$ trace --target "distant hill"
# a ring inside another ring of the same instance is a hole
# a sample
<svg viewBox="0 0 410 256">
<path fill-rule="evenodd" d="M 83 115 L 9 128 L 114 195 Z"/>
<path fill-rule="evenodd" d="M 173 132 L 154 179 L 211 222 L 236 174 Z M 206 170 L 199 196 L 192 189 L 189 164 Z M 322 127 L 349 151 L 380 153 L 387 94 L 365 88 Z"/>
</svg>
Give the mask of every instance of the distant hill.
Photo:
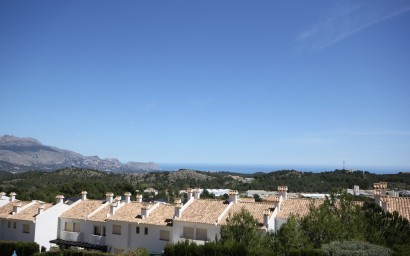
<svg viewBox="0 0 410 256">
<path fill-rule="evenodd" d="M 37 140 L 32 138 L 21 138 L 9 135 L 0 136 L 0 170 L 18 172 L 30 170 L 43 170 L 50 171 L 67 167 L 74 167 L 95 169 L 104 171 L 125 172 L 144 172 L 148 171 L 159 170 L 160 168 L 158 164 L 152 162 L 146 163 L 134 162 L 122 163 L 116 159 L 101 159 L 97 156 L 84 156 L 78 153 L 72 151 L 66 150 L 51 146 L 44 145 Z"/>
</svg>

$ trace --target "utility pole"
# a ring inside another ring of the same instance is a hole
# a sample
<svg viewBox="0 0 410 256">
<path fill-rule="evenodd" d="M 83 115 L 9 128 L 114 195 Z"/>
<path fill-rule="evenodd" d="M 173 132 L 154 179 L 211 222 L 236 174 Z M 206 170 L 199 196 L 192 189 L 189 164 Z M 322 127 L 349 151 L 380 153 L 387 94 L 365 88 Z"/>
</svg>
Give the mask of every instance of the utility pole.
<svg viewBox="0 0 410 256">
<path fill-rule="evenodd" d="M 345 170 L 345 160 L 343 160 L 343 170 Z"/>
</svg>

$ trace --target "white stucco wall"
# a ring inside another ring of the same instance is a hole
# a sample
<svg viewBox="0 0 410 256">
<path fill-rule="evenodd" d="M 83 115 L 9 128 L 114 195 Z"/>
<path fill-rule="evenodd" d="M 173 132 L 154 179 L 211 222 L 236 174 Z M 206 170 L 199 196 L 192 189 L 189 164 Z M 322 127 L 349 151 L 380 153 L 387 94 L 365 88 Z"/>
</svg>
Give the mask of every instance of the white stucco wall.
<svg viewBox="0 0 410 256">
<path fill-rule="evenodd" d="M 186 227 L 190 227 L 194 228 L 194 234 L 196 234 L 196 228 L 206 229 L 207 231 L 207 241 L 214 241 L 216 237 L 220 237 L 220 234 L 221 226 L 218 225 L 208 224 L 197 223 L 183 222 L 176 220 L 174 220 L 172 234 L 172 241 L 173 243 L 177 243 L 179 241 L 184 241 L 183 234 L 183 228 Z M 202 242 L 197 241 L 200 243 Z"/>
<path fill-rule="evenodd" d="M 59 225 L 59 233 L 58 238 L 65 240 L 70 241 L 89 242 L 87 241 L 88 237 L 84 234 L 89 230 L 88 224 L 89 225 L 86 221 L 77 219 L 65 218 L 60 218 Z M 73 232 L 65 231 L 65 223 L 68 222 L 80 223 L 80 232 Z"/>
<path fill-rule="evenodd" d="M 129 241 L 129 235 L 128 237 L 129 231 L 129 224 L 124 222 L 112 221 L 107 221 L 106 224 L 106 244 L 109 248 L 107 249 L 112 252 L 112 248 L 122 249 L 127 250 L 128 245 Z M 121 235 L 114 234 L 112 233 L 113 229 L 113 225 L 120 225 L 121 227 Z"/>
<path fill-rule="evenodd" d="M 62 203 L 58 204 L 54 205 L 42 213 L 36 216 L 35 223 L 35 232 L 34 241 L 40 245 L 46 247 L 48 251 L 50 249 L 50 245 L 49 241 L 58 238 L 58 229 L 59 217 L 62 213 L 70 208 L 70 206 Z"/>
<path fill-rule="evenodd" d="M 283 218 L 276 218 L 275 221 L 275 231 L 278 231 L 282 225 L 286 223 L 287 221 L 287 219 Z"/>
<path fill-rule="evenodd" d="M 18 241 L 33 242 L 34 240 L 35 226 L 34 222 L 26 221 L 14 220 L 10 220 L 11 225 L 9 229 L 8 226 L 8 220 L 4 219 L 1 222 L 1 228 L 0 233 L 1 240 L 13 240 Z M 30 225 L 30 232 L 28 233 L 23 233 L 23 224 L 27 224 Z M 16 228 L 14 228 L 14 223 L 16 223 Z"/>
<path fill-rule="evenodd" d="M 148 250 L 153 253 L 162 252 L 166 244 L 171 242 L 172 236 L 172 227 L 141 224 L 142 225 L 133 224 L 129 224 L 129 232 L 128 236 L 129 238 L 129 242 L 128 249 L 132 250 L 138 248 L 144 248 Z M 169 231 L 169 241 L 160 240 L 160 230 L 164 230 Z M 141 229 L 139 234 L 136 233 L 136 229 L 137 225 Z M 148 235 L 145 234 L 145 228 L 148 228 Z"/>
</svg>

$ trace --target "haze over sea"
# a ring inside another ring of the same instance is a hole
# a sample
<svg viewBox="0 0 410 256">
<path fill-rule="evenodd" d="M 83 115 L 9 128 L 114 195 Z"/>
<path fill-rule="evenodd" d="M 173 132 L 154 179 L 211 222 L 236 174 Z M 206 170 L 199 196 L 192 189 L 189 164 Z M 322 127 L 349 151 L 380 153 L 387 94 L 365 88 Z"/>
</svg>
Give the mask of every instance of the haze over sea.
<svg viewBox="0 0 410 256">
<path fill-rule="evenodd" d="M 247 174 L 251 174 L 257 172 L 265 172 L 265 173 L 282 170 L 295 170 L 305 172 L 313 172 L 317 173 L 322 172 L 333 171 L 337 169 L 343 169 L 343 165 L 341 162 L 340 166 L 334 165 L 273 165 L 255 165 L 245 164 L 241 165 L 229 164 L 204 164 L 186 163 L 182 164 L 176 163 L 161 163 L 160 166 L 162 171 L 175 171 L 181 169 L 188 169 L 201 171 L 220 172 L 230 172 Z M 345 170 L 354 170 L 367 171 L 371 173 L 382 174 L 392 174 L 400 172 L 409 172 L 410 170 L 408 167 L 397 167 L 375 166 L 351 166 L 345 165 Z"/>
</svg>

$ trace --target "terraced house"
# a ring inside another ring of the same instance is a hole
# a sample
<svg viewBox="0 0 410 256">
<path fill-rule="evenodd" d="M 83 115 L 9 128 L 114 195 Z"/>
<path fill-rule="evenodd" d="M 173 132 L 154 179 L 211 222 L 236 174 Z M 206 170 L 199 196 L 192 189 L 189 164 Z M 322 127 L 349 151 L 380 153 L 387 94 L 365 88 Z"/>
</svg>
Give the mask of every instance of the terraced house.
<svg viewBox="0 0 410 256">
<path fill-rule="evenodd" d="M 87 198 L 87 191 L 82 191 L 80 200 L 70 204 L 64 203 L 64 197 L 60 195 L 56 197 L 56 204 L 46 204 L 40 201 L 22 202 L 15 199 L 15 194 L 11 193 L 7 203 L 0 207 L 0 239 L 27 241 L 34 241 L 47 248 L 52 244 L 67 247 L 78 247 L 88 249 L 94 249 L 116 253 L 124 252 L 142 247 L 148 249 L 151 253 L 161 252 L 167 243 L 174 243 L 187 240 L 200 244 L 213 241 L 220 236 L 221 229 L 226 223 L 229 216 L 246 208 L 257 221 L 261 232 L 276 231 L 286 222 L 290 215 L 304 216 L 309 213 L 310 204 L 320 205 L 324 199 L 287 198 L 287 186 L 278 186 L 278 195 L 270 202 L 256 202 L 245 198 L 241 199 L 236 191 L 230 190 L 228 201 L 205 199 L 200 199 L 200 189 L 187 189 L 188 200 L 183 204 L 179 198 L 172 205 L 159 202 L 143 202 L 141 195 L 136 195 L 135 200 L 131 200 L 131 193 L 127 192 L 121 197 L 114 197 L 113 193 L 107 192 L 105 200 L 91 200 Z M 386 211 L 396 211 L 404 217 L 410 218 L 410 198 L 390 197 L 386 193 L 387 184 L 375 184 L 375 201 Z"/>
</svg>

